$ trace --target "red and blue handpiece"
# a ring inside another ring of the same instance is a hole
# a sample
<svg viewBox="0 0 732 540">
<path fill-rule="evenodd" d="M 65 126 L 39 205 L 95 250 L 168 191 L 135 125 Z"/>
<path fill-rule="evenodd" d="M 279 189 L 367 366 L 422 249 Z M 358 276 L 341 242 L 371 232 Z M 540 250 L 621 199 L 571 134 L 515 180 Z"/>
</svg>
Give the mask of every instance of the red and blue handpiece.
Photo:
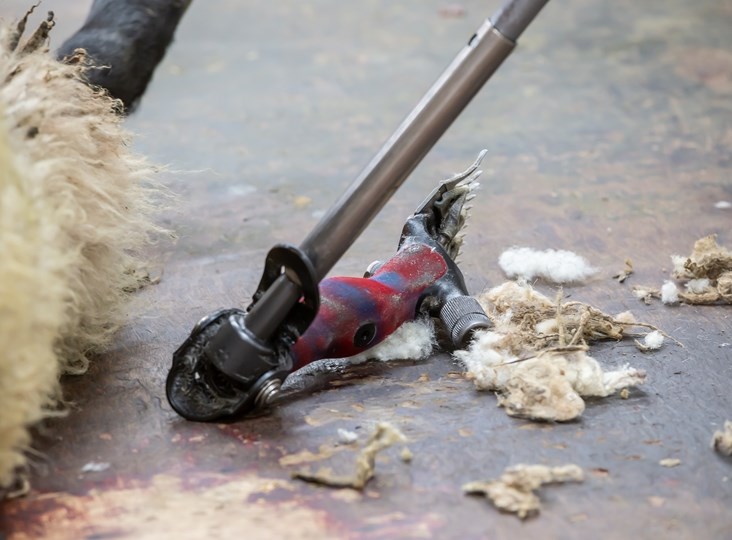
<svg viewBox="0 0 732 540">
<path fill-rule="evenodd" d="M 417 316 L 420 302 L 430 291 L 434 284 L 444 277 L 448 269 L 443 255 L 431 247 L 420 243 L 413 243 L 403 247 L 371 276 L 362 278 L 346 277 L 335 277 L 324 280 L 320 285 L 321 302 L 318 314 L 310 327 L 292 348 L 293 370 L 299 369 L 315 360 L 326 358 L 344 358 L 358 354 L 381 342 L 406 321 L 412 320 Z"/>
<path fill-rule="evenodd" d="M 179 413 L 191 420 L 210 420 L 239 413 L 245 409 L 260 408 L 270 401 L 287 375 L 317 360 L 328 358 L 345 358 L 364 352 L 384 340 L 405 322 L 420 317 L 431 317 L 441 320 L 455 348 L 465 346 L 475 329 L 489 327 L 489 320 L 476 300 L 467 294 L 463 276 L 455 262 L 462 242 L 461 232 L 467 215 L 467 204 L 480 172 L 477 168 L 483 153 L 474 165 L 466 171 L 440 184 L 404 225 L 396 254 L 383 263 L 373 263 L 364 277 L 332 277 L 321 281 L 318 286 L 319 305 L 309 305 L 305 294 L 296 308 L 311 314 L 306 330 L 300 336 L 293 324 L 281 331 L 283 347 L 274 354 L 261 353 L 259 366 L 250 361 L 246 366 L 249 371 L 231 370 L 231 365 L 243 365 L 231 344 L 238 345 L 238 333 L 247 331 L 240 320 L 248 314 L 237 309 L 218 312 L 199 323 L 189 338 L 176 353 L 166 387 L 169 401 Z M 265 380 L 270 386 L 256 387 L 263 371 L 271 373 Z M 278 272 L 274 271 L 268 279 L 275 279 Z M 288 255 L 284 248 L 277 257 Z"/>
</svg>

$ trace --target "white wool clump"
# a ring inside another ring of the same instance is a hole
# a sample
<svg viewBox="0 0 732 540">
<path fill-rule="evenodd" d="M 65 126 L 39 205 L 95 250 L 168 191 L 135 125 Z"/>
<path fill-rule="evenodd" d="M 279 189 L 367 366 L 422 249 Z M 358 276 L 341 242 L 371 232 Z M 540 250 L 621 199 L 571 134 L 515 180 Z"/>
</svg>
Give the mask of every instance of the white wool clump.
<svg viewBox="0 0 732 540">
<path fill-rule="evenodd" d="M 697 294 L 701 294 L 707 292 L 711 287 L 711 283 L 709 278 L 702 278 L 700 279 L 693 279 L 688 281 L 685 286 L 687 292 Z"/>
<path fill-rule="evenodd" d="M 660 349 L 664 341 L 664 336 L 659 331 L 655 330 L 645 335 L 643 343 L 645 347 L 650 350 L 655 350 Z"/>
<path fill-rule="evenodd" d="M 677 255 L 672 255 L 671 259 L 673 267 L 672 274 L 675 275 L 684 275 L 686 272 L 685 265 L 688 258 L 683 256 Z"/>
<path fill-rule="evenodd" d="M 108 470 L 111 466 L 111 464 L 107 462 L 89 462 L 83 466 L 80 470 L 81 473 L 102 472 Z"/>
<path fill-rule="evenodd" d="M 517 359 L 503 348 L 503 343 L 506 338 L 503 334 L 491 331 L 478 331 L 468 349 L 455 351 L 454 356 L 464 364 L 470 377 L 474 380 L 475 384 L 479 389 L 496 390 L 505 387 L 512 371 L 500 368 L 511 364 Z"/>
<path fill-rule="evenodd" d="M 368 350 L 348 358 L 349 363 L 360 363 L 369 360 L 377 360 L 386 361 L 404 359 L 421 359 L 426 357 L 432 352 L 435 342 L 435 332 L 431 319 L 421 318 L 416 320 L 404 322 L 398 329 L 379 344 Z"/>
<path fill-rule="evenodd" d="M 524 247 L 513 247 L 503 252 L 499 258 L 499 266 L 509 278 L 521 278 L 527 280 L 531 280 L 538 277 L 553 283 L 562 283 L 581 282 L 593 275 L 596 271 L 585 258 L 570 251 L 549 249 L 542 251 Z"/>
<path fill-rule="evenodd" d="M 643 287 L 638 286 L 633 289 L 633 294 L 636 298 L 640 299 L 644 299 L 652 295 L 653 294 L 653 290 L 649 288 Z"/>
<path fill-rule="evenodd" d="M 337 432 L 338 434 L 339 441 L 344 444 L 350 444 L 354 442 L 358 439 L 358 434 L 354 432 L 342 428 L 338 428 Z"/>
<path fill-rule="evenodd" d="M 714 206 L 714 207 L 718 209 L 727 209 L 732 208 L 732 203 L 728 201 L 722 201 L 724 200 L 716 202 Z"/>
<path fill-rule="evenodd" d="M 535 329 L 536 333 L 540 335 L 545 335 L 556 334 L 558 331 L 558 321 L 554 318 L 541 321 L 535 325 Z"/>
<path fill-rule="evenodd" d="M 664 304 L 674 304 L 679 302 L 678 287 L 671 281 L 665 281 L 661 289 L 661 299 Z"/>
</svg>

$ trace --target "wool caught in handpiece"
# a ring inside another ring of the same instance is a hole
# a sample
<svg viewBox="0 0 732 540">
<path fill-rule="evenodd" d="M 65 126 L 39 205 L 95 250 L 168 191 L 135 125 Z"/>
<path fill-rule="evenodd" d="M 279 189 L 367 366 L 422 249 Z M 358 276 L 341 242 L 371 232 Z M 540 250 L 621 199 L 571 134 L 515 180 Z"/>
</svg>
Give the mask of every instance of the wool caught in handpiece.
<svg viewBox="0 0 732 540">
<path fill-rule="evenodd" d="M 656 330 L 655 326 L 636 321 L 628 312 L 613 317 L 583 302 L 554 302 L 525 283 L 507 282 L 477 297 L 495 324 L 491 331 L 478 332 L 468 350 L 454 352 L 455 357 L 463 363 L 478 389 L 497 392 L 499 405 L 511 416 L 547 421 L 568 421 L 578 418 L 585 409 L 584 397 L 606 397 L 620 390 L 642 384 L 646 376 L 644 371 L 627 366 L 611 371 L 604 371 L 600 363 L 589 355 L 590 343 L 604 339 L 621 340 L 625 338 L 642 335 L 630 332 L 633 327 Z"/>
<path fill-rule="evenodd" d="M 406 359 L 417 360 L 425 358 L 432 352 L 435 344 L 435 330 L 433 322 L 429 318 L 422 317 L 402 324 L 397 330 L 382 342 L 364 352 L 347 359 L 349 364 L 356 364 L 371 360 L 388 361 Z"/>
</svg>

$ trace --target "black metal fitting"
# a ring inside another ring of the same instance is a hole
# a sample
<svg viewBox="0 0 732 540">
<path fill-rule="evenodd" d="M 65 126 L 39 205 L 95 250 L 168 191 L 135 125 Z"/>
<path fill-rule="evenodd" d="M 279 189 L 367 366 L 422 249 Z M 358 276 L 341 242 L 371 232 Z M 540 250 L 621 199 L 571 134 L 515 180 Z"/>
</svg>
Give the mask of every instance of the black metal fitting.
<svg viewBox="0 0 732 540">
<path fill-rule="evenodd" d="M 308 327 L 317 313 L 319 305 L 319 293 L 312 265 L 307 257 L 294 246 L 278 245 L 269 252 L 259 287 L 247 312 L 238 309 L 220 310 L 197 322 L 189 337 L 174 354 L 172 366 L 166 382 L 166 395 L 171 406 L 185 419 L 197 421 L 208 421 L 241 414 L 265 406 L 274 398 L 281 383 L 292 370 L 292 362 L 289 353 L 290 347 Z M 257 311 L 257 303 L 266 299 L 267 311 Z M 290 303 L 294 294 L 296 302 Z"/>
</svg>

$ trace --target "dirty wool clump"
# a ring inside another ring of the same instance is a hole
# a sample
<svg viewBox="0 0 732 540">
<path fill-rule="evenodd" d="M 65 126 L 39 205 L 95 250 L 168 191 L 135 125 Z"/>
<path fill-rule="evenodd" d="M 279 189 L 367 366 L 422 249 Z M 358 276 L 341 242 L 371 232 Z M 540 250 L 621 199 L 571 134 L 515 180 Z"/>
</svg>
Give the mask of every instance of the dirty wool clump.
<svg viewBox="0 0 732 540">
<path fill-rule="evenodd" d="M 26 461 L 24 454 L 31 444 L 28 428 L 55 409 L 60 396 L 59 377 L 62 373 L 80 373 L 86 369 L 89 354 L 105 346 L 122 319 L 121 306 L 129 291 L 139 287 L 145 277 L 137 254 L 159 230 L 150 221 L 158 191 L 146 183 L 153 169 L 129 149 L 129 135 L 122 129 L 118 103 L 81 81 L 86 68 L 82 52 L 71 58 L 71 64 L 60 64 L 47 51 L 48 34 L 53 26 L 52 13 L 25 42 L 22 37 L 28 15 L 15 25 L 0 23 L 0 349 L 0 486 L 8 486 Z"/>
<path fill-rule="evenodd" d="M 535 491 L 545 484 L 552 483 L 563 483 L 571 481 L 579 482 L 583 481 L 584 477 L 582 469 L 574 464 L 552 467 L 541 465 L 526 465 L 522 464 L 508 468 L 499 479 L 485 482 L 471 482 L 461 487 L 466 494 L 477 494 L 486 496 L 498 509 L 516 514 L 521 520 L 539 514 L 541 507 L 540 500 Z"/>
<path fill-rule="evenodd" d="M 354 472 L 349 475 L 341 475 L 334 473 L 330 467 L 323 467 L 314 472 L 307 469 L 293 473 L 294 478 L 334 488 L 350 488 L 362 490 L 375 473 L 375 463 L 376 455 L 381 451 L 395 444 L 406 442 L 406 438 L 398 428 L 386 422 L 380 422 L 368 440 L 356 457 Z M 403 458 L 403 461 L 409 461 Z"/>
<path fill-rule="evenodd" d="M 613 276 L 619 283 L 624 283 L 634 272 L 632 260 L 629 258 L 625 260 L 625 264 L 624 269 Z"/>
<path fill-rule="evenodd" d="M 598 362 L 588 354 L 590 343 L 606 339 L 619 340 L 640 334 L 629 332 L 634 328 L 658 330 L 651 325 L 639 322 L 628 312 L 613 317 L 585 303 L 574 301 L 562 302 L 560 297 L 554 302 L 525 283 L 507 282 L 486 292 L 478 298 L 495 325 L 492 330 L 478 333 L 467 350 L 454 352 L 456 358 L 462 361 L 478 389 L 497 392 L 499 403 L 509 415 L 545 421 L 568 421 L 579 417 L 585 409 L 584 397 L 606 397 L 620 390 L 642 384 L 646 376 L 644 371 L 627 366 L 615 371 L 604 371 Z M 660 346 L 657 339 L 651 339 L 651 345 Z"/>
<path fill-rule="evenodd" d="M 713 436 L 712 443 L 714 450 L 721 454 L 732 456 L 732 421 L 725 421 L 724 429 L 720 431 L 716 431 Z"/>
<path fill-rule="evenodd" d="M 671 276 L 675 281 L 670 280 L 665 282 L 660 289 L 652 287 L 634 287 L 634 295 L 649 304 L 653 298 L 661 299 L 664 304 L 732 304 L 732 252 L 717 244 L 716 235 L 710 235 L 696 241 L 692 253 L 687 257 L 675 255 L 671 257 L 673 265 L 673 270 Z"/>
</svg>

